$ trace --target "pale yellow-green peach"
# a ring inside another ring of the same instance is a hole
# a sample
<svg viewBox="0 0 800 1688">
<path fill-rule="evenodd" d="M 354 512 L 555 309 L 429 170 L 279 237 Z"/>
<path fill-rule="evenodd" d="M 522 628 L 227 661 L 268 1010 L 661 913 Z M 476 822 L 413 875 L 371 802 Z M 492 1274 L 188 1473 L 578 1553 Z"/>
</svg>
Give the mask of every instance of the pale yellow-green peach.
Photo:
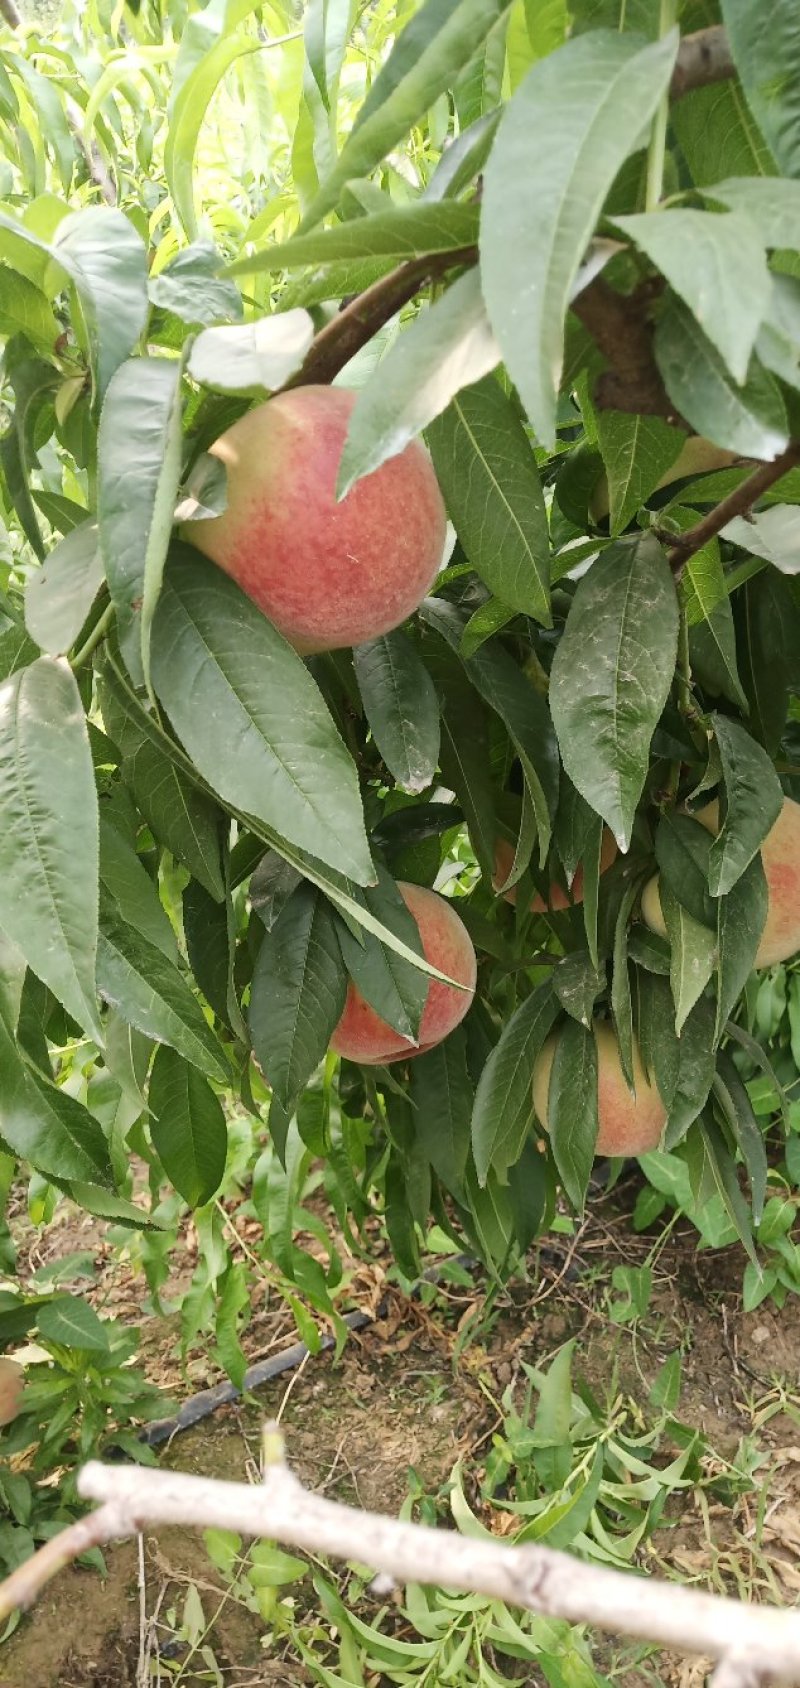
<svg viewBox="0 0 800 1688">
<path fill-rule="evenodd" d="M 616 1034 L 609 1022 L 595 1020 L 592 1026 L 597 1052 L 599 1129 L 595 1151 L 596 1155 L 616 1157 L 636 1156 L 657 1149 L 667 1117 L 667 1110 L 655 1085 L 649 1082 L 637 1046 L 633 1046 L 633 1072 L 635 1091 L 631 1092 L 623 1073 Z M 536 1114 L 544 1130 L 548 1129 L 548 1100 L 551 1071 L 558 1037 L 554 1034 L 545 1043 L 536 1061 L 533 1080 L 533 1097 Z"/>
<path fill-rule="evenodd" d="M 755 968 L 763 968 L 791 958 L 800 950 L 800 805 L 785 797 L 781 813 L 760 848 L 768 892 L 768 908 L 766 920 L 754 961 Z M 647 883 L 642 896 L 641 908 L 643 919 L 650 929 L 662 936 L 667 935 L 659 893 L 659 874 Z M 718 803 L 714 801 L 695 813 L 695 818 L 710 832 L 716 835 L 719 825 Z"/>
<path fill-rule="evenodd" d="M 337 475 L 356 393 L 344 389 L 310 385 L 287 391 L 246 413 L 209 449 L 227 469 L 227 507 L 220 516 L 187 524 L 182 535 L 227 573 L 298 650 L 307 653 L 361 644 L 398 626 L 415 610 L 433 582 L 444 552 L 446 512 L 430 458 L 417 440 L 358 482 L 339 503 L 336 498 Z"/>
<path fill-rule="evenodd" d="M 579 863 L 569 894 L 556 880 L 550 884 L 547 903 L 537 891 L 529 905 L 531 912 L 559 911 L 583 903 L 584 868 Z M 501 835 L 496 840 L 492 886 L 497 892 L 507 878 L 513 863 L 515 854 L 514 846 Z M 601 875 L 609 868 L 617 856 L 617 846 L 615 838 L 608 828 L 604 828 L 602 833 L 600 868 Z M 502 894 L 505 900 L 513 905 L 516 901 L 516 885 Z"/>
<path fill-rule="evenodd" d="M 383 1065 L 424 1052 L 442 1041 L 462 1020 L 470 1007 L 474 993 L 477 969 L 475 952 L 468 932 L 451 901 L 426 888 L 398 881 L 398 888 L 418 927 L 425 960 L 466 988 L 462 989 L 431 978 L 420 1022 L 418 1047 L 412 1046 L 384 1021 L 366 1001 L 353 983 L 349 984 L 344 1011 L 331 1040 L 331 1049 L 357 1063 Z"/>
</svg>

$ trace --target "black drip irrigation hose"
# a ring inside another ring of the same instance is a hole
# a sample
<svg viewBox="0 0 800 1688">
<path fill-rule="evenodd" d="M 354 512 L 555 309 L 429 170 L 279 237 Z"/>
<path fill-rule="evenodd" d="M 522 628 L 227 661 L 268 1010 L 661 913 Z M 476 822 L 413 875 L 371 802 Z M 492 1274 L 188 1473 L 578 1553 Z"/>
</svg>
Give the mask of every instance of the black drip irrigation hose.
<svg viewBox="0 0 800 1688">
<path fill-rule="evenodd" d="M 153 1421 L 141 1430 L 138 1439 L 147 1446 L 157 1446 L 204 1420 L 222 1406 L 239 1399 L 244 1394 L 288 1372 L 297 1370 L 311 1352 L 305 1343 L 298 1342 L 270 1357 L 257 1362 L 246 1371 L 241 1390 L 228 1380 L 214 1387 L 197 1393 L 184 1403 L 174 1417 Z M 352 1332 L 369 1327 L 386 1314 L 387 1304 L 383 1299 L 374 1316 L 360 1309 L 344 1314 L 344 1322 Z M 443 1275 L 442 1268 L 430 1268 L 412 1287 L 409 1298 L 417 1299 L 424 1285 L 434 1283 Z M 475 1257 L 465 1254 L 453 1256 L 452 1263 L 470 1269 L 481 1264 Z M 321 1337 L 318 1353 L 328 1351 L 336 1345 L 332 1334 Z M 565 1276 L 574 1278 L 578 1275 L 576 1267 L 571 1265 Z M 560 1257 L 545 1246 L 540 1251 L 545 1256 Z"/>
</svg>

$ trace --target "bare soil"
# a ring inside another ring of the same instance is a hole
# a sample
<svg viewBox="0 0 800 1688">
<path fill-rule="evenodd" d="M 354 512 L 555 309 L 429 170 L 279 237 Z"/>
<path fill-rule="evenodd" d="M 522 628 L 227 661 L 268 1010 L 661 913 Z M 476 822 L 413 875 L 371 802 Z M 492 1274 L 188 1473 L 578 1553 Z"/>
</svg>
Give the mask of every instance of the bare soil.
<svg viewBox="0 0 800 1688">
<path fill-rule="evenodd" d="M 261 1423 L 281 1413 L 292 1463 L 307 1484 L 368 1508 L 396 1511 L 406 1494 L 410 1466 L 433 1493 L 444 1483 L 459 1455 L 475 1470 L 500 1420 L 492 1404 L 515 1381 L 523 1360 L 542 1366 L 568 1336 L 578 1336 L 576 1369 L 602 1399 L 628 1399 L 643 1406 L 660 1363 L 677 1347 L 683 1354 L 683 1390 L 677 1415 L 703 1431 L 723 1459 L 749 1437 L 763 1459 L 758 1484 L 767 1490 L 763 1529 L 757 1530 L 754 1501 L 746 1496 L 733 1508 L 683 1502 L 642 1554 L 643 1567 L 706 1587 L 793 1605 L 800 1596 L 800 1303 L 792 1298 L 780 1313 L 768 1302 L 748 1316 L 740 1309 L 741 1257 L 737 1250 L 697 1255 L 689 1226 L 674 1232 L 656 1261 L 650 1311 L 635 1327 L 620 1327 L 608 1315 L 612 1266 L 641 1263 L 654 1240 L 633 1235 L 626 1215 L 601 1199 L 579 1235 L 543 1260 L 528 1284 L 512 1286 L 493 1321 L 481 1320 L 486 1288 L 476 1272 L 474 1290 L 442 1291 L 428 1307 L 390 1290 L 386 1316 L 351 1341 L 340 1363 L 323 1354 L 258 1391 L 258 1400 L 231 1405 L 172 1441 L 162 1461 L 187 1470 L 246 1480 L 257 1474 Z M 220 1609 L 213 1630 L 214 1653 L 227 1688 L 288 1688 L 309 1681 L 300 1663 L 271 1653 L 266 1625 L 230 1600 L 197 1535 L 175 1529 L 144 1538 L 140 1565 L 135 1544 L 123 1544 L 107 1552 L 108 1576 L 74 1567 L 62 1573 L 0 1652 L 0 1684 L 15 1688 L 136 1688 L 143 1612 L 180 1610 L 190 1584 L 198 1588 L 207 1618 Z M 622 1688 L 658 1681 L 680 1688 L 703 1688 L 704 1666 L 656 1657 L 619 1681 Z M 154 1320 L 144 1351 L 147 1368 L 175 1394 L 188 1393 L 170 1357 L 171 1336 Z M 259 1326 L 259 1351 L 293 1339 L 274 1311 Z M 115 1313 L 140 1316 L 140 1285 L 119 1283 Z M 180 1684 L 195 1688 L 212 1678 L 185 1672 Z M 371 1278 L 367 1299 L 376 1304 L 382 1266 Z M 206 1383 L 211 1368 L 198 1364 L 195 1388 Z M 473 1338 L 462 1347 L 465 1325 L 471 1325 Z"/>
</svg>

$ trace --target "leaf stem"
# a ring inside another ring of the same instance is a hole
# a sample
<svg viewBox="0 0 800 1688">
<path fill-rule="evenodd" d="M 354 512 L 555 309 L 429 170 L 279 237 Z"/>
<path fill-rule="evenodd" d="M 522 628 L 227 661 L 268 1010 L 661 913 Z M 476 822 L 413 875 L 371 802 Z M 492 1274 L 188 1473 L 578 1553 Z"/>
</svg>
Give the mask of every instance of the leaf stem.
<svg viewBox="0 0 800 1688">
<path fill-rule="evenodd" d="M 645 211 L 657 210 L 662 194 L 667 132 L 669 113 L 669 92 L 665 90 L 653 121 L 648 150 L 645 201 Z M 677 0 L 660 0 L 659 35 L 662 39 L 675 26 L 677 15 Z"/>
<path fill-rule="evenodd" d="M 105 636 L 114 618 L 116 612 L 114 604 L 109 603 L 100 617 L 81 648 L 70 661 L 71 669 L 75 671 L 85 664 Z"/>
</svg>

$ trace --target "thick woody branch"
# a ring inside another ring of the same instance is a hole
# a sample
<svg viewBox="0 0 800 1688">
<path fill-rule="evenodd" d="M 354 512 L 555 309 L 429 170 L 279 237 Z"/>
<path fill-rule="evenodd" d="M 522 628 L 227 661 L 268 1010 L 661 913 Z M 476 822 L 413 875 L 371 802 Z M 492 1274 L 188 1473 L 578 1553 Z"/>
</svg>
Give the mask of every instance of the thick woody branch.
<svg viewBox="0 0 800 1688">
<path fill-rule="evenodd" d="M 679 578 L 687 561 L 737 516 L 747 515 L 761 496 L 793 468 L 800 465 L 800 442 L 794 442 L 772 462 L 763 463 L 722 501 L 713 508 L 697 523 L 679 536 L 671 536 L 668 558 L 674 574 Z"/>
<path fill-rule="evenodd" d="M 757 1658 L 760 1681 L 800 1683 L 800 1613 L 766 1609 L 575 1561 L 569 1555 L 544 1547 L 468 1538 L 453 1532 L 367 1513 L 305 1491 L 283 1462 L 280 1434 L 272 1430 L 265 1439 L 265 1453 L 274 1455 L 261 1485 L 252 1486 L 188 1475 L 90 1463 L 80 1474 L 78 1487 L 83 1497 L 101 1502 L 101 1510 L 53 1540 L 0 1587 L 0 1618 L 21 1601 L 29 1602 L 56 1570 L 91 1543 L 161 1525 L 227 1528 L 252 1537 L 264 1536 L 315 1554 L 329 1555 L 368 1566 L 399 1584 L 422 1583 L 482 1594 L 537 1613 L 624 1634 L 725 1662 L 716 1679 L 718 1688 L 753 1688 L 752 1661 Z"/>
<path fill-rule="evenodd" d="M 661 416 L 674 423 L 680 419 L 668 395 L 654 357 L 649 309 L 654 288 L 648 281 L 629 295 L 623 295 L 600 275 L 573 299 L 571 309 L 591 335 L 610 367 L 597 378 L 592 397 L 598 408 Z"/>
<path fill-rule="evenodd" d="M 670 98 L 674 103 L 695 89 L 733 78 L 736 73 L 730 50 L 726 29 L 721 24 L 684 36 L 680 44 L 670 86 Z"/>
</svg>

